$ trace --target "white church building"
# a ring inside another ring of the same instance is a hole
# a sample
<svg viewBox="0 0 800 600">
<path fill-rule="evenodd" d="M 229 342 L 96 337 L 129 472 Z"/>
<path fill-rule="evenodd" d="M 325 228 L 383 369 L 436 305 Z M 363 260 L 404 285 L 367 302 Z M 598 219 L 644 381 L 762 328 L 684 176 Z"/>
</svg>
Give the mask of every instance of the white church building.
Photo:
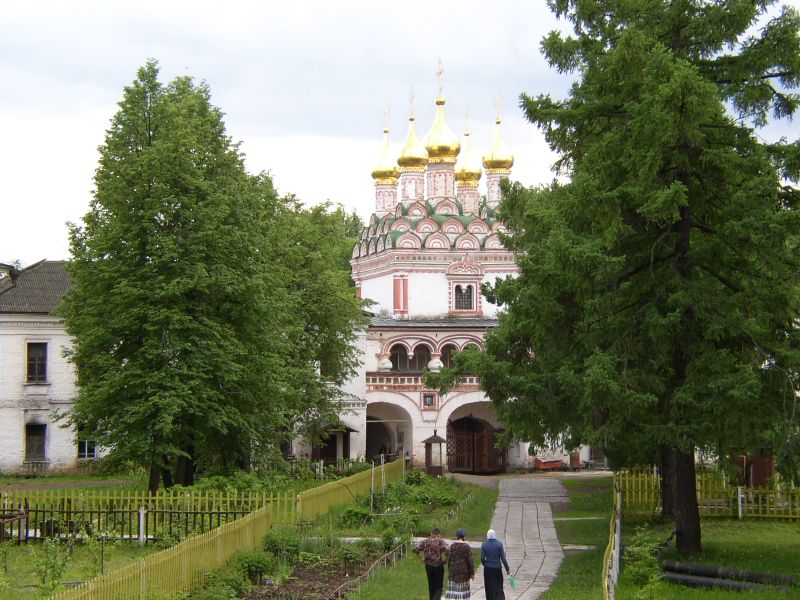
<svg viewBox="0 0 800 600">
<path fill-rule="evenodd" d="M 375 184 L 375 210 L 352 253 L 352 274 L 359 296 L 373 301 L 371 323 L 359 341 L 363 358 L 359 374 L 344 388 L 349 396 L 341 416 L 343 424 L 320 448 L 295 443 L 295 451 L 321 460 L 362 456 L 371 459 L 383 453 L 410 460 L 416 467 L 425 464 L 424 440 L 434 434 L 446 439 L 446 469 L 452 472 L 489 473 L 535 466 L 528 444 L 520 441 L 503 450 L 495 447 L 496 436 L 503 428 L 476 377 L 469 377 L 443 397 L 423 384 L 425 370 L 436 372 L 449 365 L 453 352 L 472 346 L 482 348 L 487 330 L 497 325 L 497 308 L 481 297 L 481 285 L 519 273 L 512 253 L 503 246 L 500 235 L 506 231 L 496 214 L 500 198 L 500 180 L 510 176 L 514 158 L 502 139 L 500 116 L 496 118 L 493 144 L 482 158 L 473 150 L 469 132 L 464 132 L 463 141 L 447 126 L 444 97 L 437 97 L 435 119 L 422 144 L 415 131 L 415 117 L 410 115 L 407 137 L 398 158 L 390 153 L 388 129 L 384 129 L 384 149 L 372 174 Z M 540 457 L 549 459 L 552 466 L 569 462 L 569 454 L 545 449 Z M 582 447 L 572 458 L 573 464 L 591 461 L 591 449 Z M 486 197 L 479 193 L 479 182 L 485 171 Z"/>
<path fill-rule="evenodd" d="M 452 472 L 487 473 L 534 466 L 535 457 L 525 442 L 512 443 L 508 449 L 498 449 L 494 442 L 503 427 L 475 377 L 468 377 L 444 396 L 424 385 L 424 371 L 437 371 L 450 364 L 453 353 L 471 346 L 482 348 L 487 330 L 497 325 L 497 307 L 484 301 L 480 285 L 519 273 L 513 255 L 502 243 L 503 224 L 497 219 L 501 179 L 510 176 L 514 160 L 501 135 L 501 118 L 496 117 L 494 141 L 482 158 L 472 149 L 469 131 L 460 139 L 446 123 L 444 97 L 436 98 L 436 117 L 422 144 L 415 131 L 415 117 L 411 115 L 406 139 L 398 158 L 390 153 L 388 129 L 384 129 L 384 149 L 372 174 L 375 184 L 375 210 L 352 252 L 352 275 L 359 297 L 371 300 L 371 323 L 357 341 L 363 359 L 357 375 L 345 385 L 340 427 L 320 446 L 313 447 L 301 439 L 293 443 L 291 453 L 329 460 L 392 455 L 422 467 L 426 455 L 423 440 L 435 434 L 446 439 L 446 469 Z M 20 271 L 4 265 L 5 277 L 0 278 L 0 473 L 70 469 L 97 456 L 93 442 L 80 439 L 57 418 L 71 407 L 76 394 L 74 370 L 63 354 L 71 341 L 53 312 L 70 283 L 62 261 L 43 261 Z M 538 457 L 549 459 L 552 466 L 570 462 L 569 454 L 544 449 Z M 601 458 L 583 447 L 571 456 L 573 465 Z M 486 195 L 479 194 L 479 182 L 485 173 Z"/>
</svg>

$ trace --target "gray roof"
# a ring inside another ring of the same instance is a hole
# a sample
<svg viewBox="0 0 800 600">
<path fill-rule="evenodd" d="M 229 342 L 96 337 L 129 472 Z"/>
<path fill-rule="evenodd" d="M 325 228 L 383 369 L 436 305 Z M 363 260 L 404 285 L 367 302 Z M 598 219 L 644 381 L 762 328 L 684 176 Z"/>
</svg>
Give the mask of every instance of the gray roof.
<svg viewBox="0 0 800 600">
<path fill-rule="evenodd" d="M 62 297 L 69 287 L 69 277 L 65 269 L 66 261 L 50 261 L 44 260 L 27 267 L 11 276 L 0 279 L 0 313 L 24 313 L 51 314 L 59 304 Z"/>
<path fill-rule="evenodd" d="M 498 323 L 498 319 L 484 318 L 449 318 L 427 319 L 397 319 L 390 317 L 376 316 L 371 319 L 371 327 L 403 328 L 416 329 L 484 329 L 496 327 Z"/>
</svg>

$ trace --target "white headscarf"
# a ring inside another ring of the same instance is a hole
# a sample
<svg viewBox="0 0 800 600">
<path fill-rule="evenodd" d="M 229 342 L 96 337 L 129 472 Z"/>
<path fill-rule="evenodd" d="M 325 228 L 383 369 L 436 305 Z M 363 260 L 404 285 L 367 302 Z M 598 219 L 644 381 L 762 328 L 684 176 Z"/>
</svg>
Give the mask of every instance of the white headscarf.
<svg viewBox="0 0 800 600">
<path fill-rule="evenodd" d="M 487 539 L 493 540 L 491 539 L 496 539 L 496 534 L 495 530 L 491 529 L 487 531 Z"/>
</svg>

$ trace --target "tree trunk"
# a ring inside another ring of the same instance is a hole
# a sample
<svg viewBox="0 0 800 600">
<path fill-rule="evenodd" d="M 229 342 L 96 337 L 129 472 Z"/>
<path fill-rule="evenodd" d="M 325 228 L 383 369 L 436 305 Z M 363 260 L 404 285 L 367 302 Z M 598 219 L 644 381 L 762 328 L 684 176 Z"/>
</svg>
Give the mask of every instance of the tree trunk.
<svg viewBox="0 0 800 600">
<path fill-rule="evenodd" d="M 661 477 L 662 518 L 666 520 L 674 520 L 675 516 L 675 493 L 676 489 L 675 480 L 675 454 L 672 448 L 666 445 L 659 445 L 659 469 Z"/>
<path fill-rule="evenodd" d="M 701 530 L 697 499 L 694 451 L 684 452 L 675 447 L 675 482 L 676 544 L 677 550 L 681 555 L 688 556 L 701 552 Z"/>
<path fill-rule="evenodd" d="M 169 461 L 168 457 L 164 454 L 163 460 L 163 464 L 168 466 L 161 466 L 161 474 L 164 484 L 165 489 L 171 488 L 174 484 L 172 473 L 169 467 Z"/>
<path fill-rule="evenodd" d="M 154 495 L 158 492 L 160 484 L 161 470 L 160 466 L 153 462 L 150 466 L 150 470 L 148 488 L 150 493 Z"/>
<path fill-rule="evenodd" d="M 191 486 L 194 482 L 195 465 L 192 459 L 185 456 L 181 456 L 177 458 L 176 477 L 176 483 L 185 486 Z"/>
</svg>

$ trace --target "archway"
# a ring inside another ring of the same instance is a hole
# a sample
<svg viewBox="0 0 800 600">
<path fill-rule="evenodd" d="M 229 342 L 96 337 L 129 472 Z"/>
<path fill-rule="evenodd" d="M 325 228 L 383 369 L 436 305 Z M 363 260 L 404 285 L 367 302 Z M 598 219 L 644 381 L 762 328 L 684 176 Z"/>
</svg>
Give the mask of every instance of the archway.
<svg viewBox="0 0 800 600">
<path fill-rule="evenodd" d="M 497 431 L 488 421 L 470 415 L 449 420 L 447 427 L 447 451 L 448 471 L 457 472 L 484 474 L 502 472 L 507 469 L 507 450 L 496 448 Z"/>
<path fill-rule="evenodd" d="M 365 451 L 367 460 L 372 460 L 381 454 L 386 454 L 393 458 L 404 457 L 405 451 L 413 448 L 411 416 L 404 408 L 388 402 L 372 402 L 367 405 Z"/>
</svg>

